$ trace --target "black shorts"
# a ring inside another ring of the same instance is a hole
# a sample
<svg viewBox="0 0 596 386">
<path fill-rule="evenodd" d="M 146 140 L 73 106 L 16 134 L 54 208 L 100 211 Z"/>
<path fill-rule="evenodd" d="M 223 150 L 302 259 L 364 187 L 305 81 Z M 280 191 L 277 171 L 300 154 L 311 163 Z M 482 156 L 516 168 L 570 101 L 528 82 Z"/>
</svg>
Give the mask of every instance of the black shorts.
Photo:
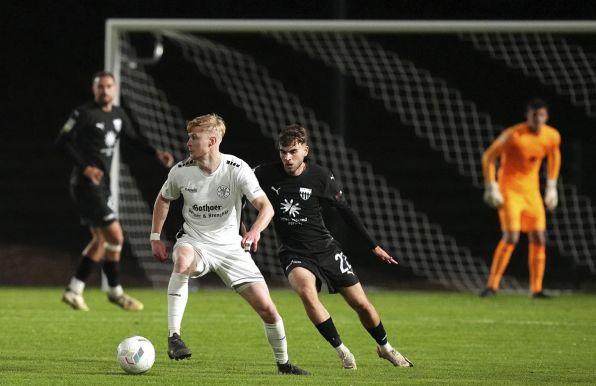
<svg viewBox="0 0 596 386">
<path fill-rule="evenodd" d="M 349 287 L 360 282 L 347 259 L 339 247 L 322 252 L 310 253 L 309 256 L 292 252 L 284 252 L 279 255 L 280 262 L 286 276 L 296 267 L 302 267 L 312 272 L 316 278 L 317 291 L 320 292 L 322 284 L 324 281 L 330 294 L 337 293 L 339 288 Z"/>
<path fill-rule="evenodd" d="M 99 185 L 94 185 L 91 181 L 84 177 L 74 178 L 71 179 L 70 192 L 72 198 L 76 204 L 80 214 L 81 224 L 86 226 L 95 227 L 105 227 L 117 220 L 115 211 L 112 209 L 111 196 L 109 184 L 109 179 L 104 177 Z"/>
</svg>

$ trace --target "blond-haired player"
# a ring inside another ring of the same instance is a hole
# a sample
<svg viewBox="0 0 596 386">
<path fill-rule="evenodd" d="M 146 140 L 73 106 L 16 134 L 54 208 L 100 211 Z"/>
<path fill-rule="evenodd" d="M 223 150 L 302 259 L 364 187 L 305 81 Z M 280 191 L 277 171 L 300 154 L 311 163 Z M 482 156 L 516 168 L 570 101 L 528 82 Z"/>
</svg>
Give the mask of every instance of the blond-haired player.
<svg viewBox="0 0 596 386">
<path fill-rule="evenodd" d="M 181 324 L 188 298 L 188 282 L 190 277 L 200 277 L 209 272 L 215 272 L 227 286 L 233 289 L 245 299 L 263 320 L 266 335 L 274 353 L 279 373 L 285 374 L 304 375 L 309 373 L 289 362 L 284 324 L 270 296 L 268 288 L 260 271 L 252 259 L 248 249 L 256 250 L 261 231 L 266 228 L 275 213 L 267 197 L 259 185 L 252 169 L 240 158 L 220 152 L 219 148 L 226 129 L 223 119 L 214 113 L 195 118 L 187 124 L 188 140 L 187 145 L 190 157 L 174 166 L 155 201 L 150 239 L 153 256 L 162 262 L 169 258 L 164 244 L 160 239 L 160 234 L 169 210 L 170 201 L 183 197 L 184 201 L 183 212 L 184 222 L 182 230 L 178 233 L 172 256 L 175 266 L 168 285 L 168 354 L 171 359 L 188 359 L 192 354 L 180 337 Z M 239 235 L 243 195 L 258 209 L 258 215 L 253 225 L 243 236 Z"/>
<path fill-rule="evenodd" d="M 549 117 L 546 102 L 535 98 L 528 103 L 526 111 L 526 121 L 506 129 L 490 146 L 484 153 L 482 160 L 485 185 L 484 201 L 491 206 L 497 208 L 503 234 L 494 254 L 486 289 L 480 294 L 483 298 L 497 293 L 501 279 L 510 259 L 512 253 L 519 239 L 520 232 L 527 232 L 529 243 L 528 259 L 530 292 L 534 298 L 548 298 L 543 291 L 543 279 L 545 268 L 545 233 L 546 225 L 545 207 L 552 211 L 558 204 L 557 183 L 561 163 L 560 144 L 560 134 L 556 129 L 546 124 Z M 547 180 L 543 201 L 539 185 L 539 173 L 542 162 L 546 156 L 547 162 Z M 497 181 L 495 164 L 498 158 L 500 164 Z"/>
</svg>

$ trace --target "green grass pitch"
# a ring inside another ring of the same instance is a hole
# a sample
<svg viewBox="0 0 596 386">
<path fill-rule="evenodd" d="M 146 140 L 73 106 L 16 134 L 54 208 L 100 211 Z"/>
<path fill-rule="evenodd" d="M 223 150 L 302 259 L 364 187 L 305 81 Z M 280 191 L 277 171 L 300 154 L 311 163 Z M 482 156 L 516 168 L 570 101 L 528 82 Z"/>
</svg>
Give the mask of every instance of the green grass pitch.
<svg viewBox="0 0 596 386">
<path fill-rule="evenodd" d="M 502 295 L 489 299 L 481 299 L 472 294 L 440 292 L 369 292 L 369 297 L 380 313 L 392 344 L 415 363 L 415 368 L 399 369 L 376 357 L 374 342 L 360 324 L 356 315 L 338 295 L 323 295 L 322 300 L 331 313 L 345 343 L 355 355 L 359 368 L 355 371 L 343 370 L 334 350 L 325 342 L 308 320 L 297 297 L 291 291 L 275 290 L 272 295 L 285 322 L 291 360 L 314 374 L 304 377 L 278 375 L 260 320 L 237 294 L 224 290 L 204 290 L 190 294 L 181 334 L 194 353 L 190 360 L 177 362 L 168 360 L 167 353 L 166 291 L 132 289 L 128 292 L 145 302 L 145 311 L 138 313 L 124 312 L 106 301 L 105 294 L 95 289 L 86 290 L 86 298 L 91 312 L 75 312 L 60 302 L 61 288 L 0 288 L 0 385 L 113 385 L 117 384 L 168 385 L 202 384 L 207 385 L 329 385 L 440 384 L 547 385 L 596 384 L 596 295 L 562 295 L 550 300 L 534 300 L 522 295 Z M 157 353 L 156 362 L 150 372 L 140 375 L 127 375 L 119 367 L 115 358 L 115 348 L 124 337 L 141 334 L 152 341 Z"/>
</svg>

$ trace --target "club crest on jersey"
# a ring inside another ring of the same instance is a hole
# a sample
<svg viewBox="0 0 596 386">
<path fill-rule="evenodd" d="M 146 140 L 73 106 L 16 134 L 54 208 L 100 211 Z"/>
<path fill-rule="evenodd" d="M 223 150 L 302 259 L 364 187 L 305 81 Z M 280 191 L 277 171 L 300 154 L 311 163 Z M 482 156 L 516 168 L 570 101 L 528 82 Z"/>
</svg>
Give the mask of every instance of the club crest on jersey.
<svg viewBox="0 0 596 386">
<path fill-rule="evenodd" d="M 308 200 L 310 197 L 313 189 L 300 187 L 299 193 L 301 198 L 304 200 Z"/>
<path fill-rule="evenodd" d="M 114 130 L 115 128 L 116 132 L 120 132 L 120 131 L 122 127 L 122 120 L 119 118 L 115 119 L 113 121 Z"/>
<path fill-rule="evenodd" d="M 230 194 L 230 189 L 228 186 L 222 185 L 217 188 L 217 193 L 218 197 L 223 198 L 227 198 Z"/>
</svg>

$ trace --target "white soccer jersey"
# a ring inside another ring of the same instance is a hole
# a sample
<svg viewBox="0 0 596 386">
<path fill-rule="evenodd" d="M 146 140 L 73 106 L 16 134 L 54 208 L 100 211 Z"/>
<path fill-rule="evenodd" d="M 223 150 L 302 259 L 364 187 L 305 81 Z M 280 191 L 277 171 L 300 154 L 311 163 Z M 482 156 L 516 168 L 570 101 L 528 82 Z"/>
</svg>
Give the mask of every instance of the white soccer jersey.
<svg viewBox="0 0 596 386">
<path fill-rule="evenodd" d="M 241 211 L 241 200 L 244 195 L 251 202 L 264 194 L 250 166 L 241 159 L 234 156 L 222 153 L 220 165 L 211 175 L 205 174 L 199 167 L 196 162 L 190 159 L 180 162 L 170 170 L 168 177 L 161 190 L 161 194 L 165 199 L 172 200 L 178 199 L 182 193 L 184 199 L 183 216 L 185 220 L 184 229 L 186 233 L 202 242 L 219 245 L 234 243 L 240 240 L 239 231 Z"/>
</svg>

